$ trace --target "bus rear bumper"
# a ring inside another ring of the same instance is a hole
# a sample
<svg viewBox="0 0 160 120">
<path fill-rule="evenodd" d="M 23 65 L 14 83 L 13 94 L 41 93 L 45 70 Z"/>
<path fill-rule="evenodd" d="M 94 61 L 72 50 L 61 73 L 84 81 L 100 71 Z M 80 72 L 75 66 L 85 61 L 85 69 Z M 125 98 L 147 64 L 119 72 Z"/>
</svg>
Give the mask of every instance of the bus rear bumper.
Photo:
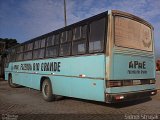
<svg viewBox="0 0 160 120">
<path fill-rule="evenodd" d="M 134 92 L 122 93 L 117 93 L 119 94 L 115 93 L 117 94 L 106 93 L 106 103 L 114 103 L 128 101 L 140 99 L 146 98 L 157 94 L 157 90 L 149 90 L 145 91 L 140 91 Z"/>
</svg>

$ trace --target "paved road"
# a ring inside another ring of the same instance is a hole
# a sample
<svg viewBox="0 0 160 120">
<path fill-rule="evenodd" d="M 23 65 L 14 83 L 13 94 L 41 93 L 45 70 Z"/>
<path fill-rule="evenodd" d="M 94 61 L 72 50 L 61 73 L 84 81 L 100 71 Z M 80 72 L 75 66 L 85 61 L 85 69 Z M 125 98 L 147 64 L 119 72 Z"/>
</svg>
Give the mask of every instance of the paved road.
<svg viewBox="0 0 160 120">
<path fill-rule="evenodd" d="M 18 118 L 28 119 L 28 117 L 35 119 L 35 118 L 40 117 L 37 119 L 44 119 L 53 117 L 66 119 L 71 117 L 74 119 L 79 119 L 84 117 L 90 119 L 96 119 L 94 120 L 105 118 L 113 119 L 117 120 L 117 118 L 126 119 L 130 118 L 130 116 L 135 117 L 131 115 L 137 115 L 142 119 L 140 115 L 145 115 L 149 114 L 154 115 L 160 114 L 160 90 L 157 95 L 149 99 L 140 100 L 132 102 L 128 102 L 117 104 L 108 104 L 99 102 L 83 100 L 82 99 L 66 98 L 58 101 L 52 102 L 45 102 L 42 98 L 41 93 L 38 91 L 26 88 L 10 88 L 7 83 L 6 81 L 0 81 L 0 111 L 1 117 L 5 120 L 7 120 L 3 118 L 10 117 L 18 117 L 15 115 L 19 115 Z M 155 116 L 155 119 L 160 119 L 160 116 Z M 32 114 L 37 114 L 35 115 L 30 115 Z M 45 118 L 44 116 L 45 113 Z M 46 115 L 49 114 L 51 115 Z M 11 116 L 6 116 L 9 115 Z"/>
</svg>

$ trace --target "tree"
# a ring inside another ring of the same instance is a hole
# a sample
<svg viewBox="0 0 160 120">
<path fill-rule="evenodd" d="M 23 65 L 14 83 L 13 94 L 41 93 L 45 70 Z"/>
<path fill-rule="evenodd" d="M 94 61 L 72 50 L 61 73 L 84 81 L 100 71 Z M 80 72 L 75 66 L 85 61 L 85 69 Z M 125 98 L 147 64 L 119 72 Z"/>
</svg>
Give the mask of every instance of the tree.
<svg viewBox="0 0 160 120">
<path fill-rule="evenodd" d="M 18 44 L 19 44 L 16 39 L 2 38 L 0 38 L 0 41 L 5 43 L 5 49 L 7 49 Z"/>
<path fill-rule="evenodd" d="M 5 59 L 8 53 L 7 50 L 8 49 L 18 44 L 16 39 L 2 38 L 0 38 L 0 77 L 4 77 L 4 73 Z"/>
</svg>

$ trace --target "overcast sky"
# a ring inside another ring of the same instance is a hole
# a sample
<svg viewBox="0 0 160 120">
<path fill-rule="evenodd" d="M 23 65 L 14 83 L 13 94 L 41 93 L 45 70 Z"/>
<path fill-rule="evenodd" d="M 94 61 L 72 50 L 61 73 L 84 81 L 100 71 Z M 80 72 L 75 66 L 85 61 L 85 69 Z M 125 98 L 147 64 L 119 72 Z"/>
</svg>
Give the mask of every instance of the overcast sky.
<svg viewBox="0 0 160 120">
<path fill-rule="evenodd" d="M 52 31 L 62 27 L 64 26 L 63 0 L 0 0 L 0 38 L 13 38 L 17 39 L 20 43 Z M 155 30 L 154 29 L 156 48 L 156 54 L 160 53 L 160 0 L 66 0 L 67 8 L 67 24 L 71 24 L 97 14 L 111 9 L 115 9 L 131 13 L 144 19 L 151 23 L 154 26 Z"/>
</svg>

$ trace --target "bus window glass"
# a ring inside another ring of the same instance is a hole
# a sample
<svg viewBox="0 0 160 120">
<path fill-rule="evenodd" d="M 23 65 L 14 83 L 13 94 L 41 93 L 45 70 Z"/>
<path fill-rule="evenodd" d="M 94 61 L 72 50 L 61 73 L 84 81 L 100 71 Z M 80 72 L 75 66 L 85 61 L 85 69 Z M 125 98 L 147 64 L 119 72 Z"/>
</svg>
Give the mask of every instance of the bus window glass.
<svg viewBox="0 0 160 120">
<path fill-rule="evenodd" d="M 67 32 L 67 41 L 71 41 L 72 39 L 72 31 L 70 30 L 68 31 Z"/>
<path fill-rule="evenodd" d="M 45 49 L 37 49 L 39 50 L 34 50 L 33 53 L 33 59 L 44 58 L 44 53 Z"/>
<path fill-rule="evenodd" d="M 29 43 L 24 46 L 24 51 L 28 51 L 33 49 L 33 43 Z"/>
<path fill-rule="evenodd" d="M 16 57 L 16 61 L 19 61 L 23 60 L 23 53 L 19 53 L 21 54 L 17 54 Z"/>
<path fill-rule="evenodd" d="M 90 53 L 103 51 L 104 42 L 105 28 L 105 20 L 103 17 L 103 19 L 96 21 L 95 21 L 90 24 L 90 30 L 89 45 L 89 51 Z"/>
<path fill-rule="evenodd" d="M 16 49 L 14 48 L 10 50 L 10 61 L 12 62 L 16 61 Z"/>
<path fill-rule="evenodd" d="M 74 28 L 73 33 L 73 40 L 75 40 L 80 39 L 81 33 L 81 27 L 76 27 L 78 28 Z"/>
<path fill-rule="evenodd" d="M 73 51 L 72 49 L 73 55 L 80 54 L 84 54 L 86 51 L 86 41 L 82 40 L 84 41 L 77 41 L 73 42 Z"/>
<path fill-rule="evenodd" d="M 72 44 L 68 43 L 66 44 L 62 44 L 60 48 L 60 56 L 65 56 L 70 55 L 70 45 Z"/>
<path fill-rule="evenodd" d="M 32 59 L 32 51 L 24 53 L 24 60 L 28 60 Z"/>
<path fill-rule="evenodd" d="M 47 39 L 44 39 L 36 41 L 35 40 L 34 49 L 43 48 L 45 47 L 45 40 Z"/>
<path fill-rule="evenodd" d="M 141 23 L 131 19 L 123 17 L 117 16 L 115 16 L 115 44 L 118 46 L 130 48 L 142 50 L 148 51 L 152 51 L 152 46 L 151 29 L 149 27 Z"/>
<path fill-rule="evenodd" d="M 9 68 L 8 67 L 10 60 L 10 54 L 8 54 L 7 57 L 4 58 L 5 62 L 4 61 L 5 65 L 5 68 Z"/>
<path fill-rule="evenodd" d="M 83 26 L 81 28 L 81 38 L 86 38 L 87 36 L 87 25 Z"/>
<path fill-rule="evenodd" d="M 20 53 L 24 51 L 23 50 L 24 46 L 20 46 L 16 48 L 16 53 Z"/>
<path fill-rule="evenodd" d="M 55 34 L 54 41 L 54 45 L 58 45 L 59 43 L 59 37 L 60 35 L 58 33 L 56 36 Z"/>
<path fill-rule="evenodd" d="M 66 32 L 62 32 L 61 35 L 60 39 L 61 43 L 63 43 L 67 42 L 67 36 Z"/>
<path fill-rule="evenodd" d="M 41 48 L 44 48 L 45 46 L 45 41 L 46 39 L 45 38 L 41 40 Z"/>
<path fill-rule="evenodd" d="M 46 47 L 47 45 L 47 47 L 50 46 L 54 45 L 54 37 L 56 36 L 52 35 L 54 36 L 49 36 L 47 39 Z"/>
<path fill-rule="evenodd" d="M 46 50 L 46 57 L 54 57 L 58 56 L 58 47 L 56 46 L 51 46 L 53 47 L 48 47 Z"/>
<path fill-rule="evenodd" d="M 35 49 L 41 48 L 40 47 L 40 42 L 42 41 L 39 40 L 37 41 L 35 41 L 34 48 Z"/>
</svg>

